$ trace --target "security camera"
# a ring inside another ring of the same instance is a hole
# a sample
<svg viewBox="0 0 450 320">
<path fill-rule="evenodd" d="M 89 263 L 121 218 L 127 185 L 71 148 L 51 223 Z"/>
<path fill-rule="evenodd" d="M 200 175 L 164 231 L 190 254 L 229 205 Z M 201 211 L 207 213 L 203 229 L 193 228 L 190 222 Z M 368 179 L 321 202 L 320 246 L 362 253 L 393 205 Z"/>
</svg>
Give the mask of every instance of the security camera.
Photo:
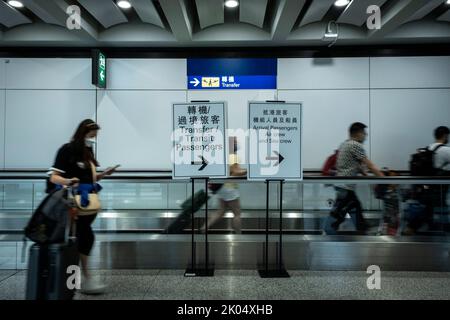
<svg viewBox="0 0 450 320">
<path fill-rule="evenodd" d="M 331 42 L 329 46 L 330 47 L 336 43 L 338 39 L 339 35 L 339 28 L 338 24 L 334 21 L 330 21 L 327 26 L 325 33 L 321 41 L 328 42 L 332 41 Z M 333 25 L 335 26 L 335 30 L 334 31 L 332 27 Z"/>
</svg>

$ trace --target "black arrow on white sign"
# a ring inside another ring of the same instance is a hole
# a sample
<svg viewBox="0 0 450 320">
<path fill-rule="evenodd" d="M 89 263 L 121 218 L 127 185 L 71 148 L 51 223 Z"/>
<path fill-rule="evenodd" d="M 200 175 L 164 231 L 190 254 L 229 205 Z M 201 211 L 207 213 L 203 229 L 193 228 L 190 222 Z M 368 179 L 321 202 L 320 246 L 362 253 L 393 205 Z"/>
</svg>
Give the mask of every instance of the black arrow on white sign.
<svg viewBox="0 0 450 320">
<path fill-rule="evenodd" d="M 267 155 L 266 160 L 277 160 L 277 161 L 274 165 L 274 166 L 278 166 L 284 159 L 284 157 L 276 151 L 273 151 L 276 156 L 271 156 L 273 157 L 268 156 Z"/>
<path fill-rule="evenodd" d="M 208 165 L 208 161 L 202 156 L 199 156 L 199 157 L 201 160 L 201 162 L 196 161 L 198 162 L 193 161 L 192 160 L 191 165 L 201 165 L 201 168 L 200 166 L 199 171 L 201 171 Z"/>
</svg>

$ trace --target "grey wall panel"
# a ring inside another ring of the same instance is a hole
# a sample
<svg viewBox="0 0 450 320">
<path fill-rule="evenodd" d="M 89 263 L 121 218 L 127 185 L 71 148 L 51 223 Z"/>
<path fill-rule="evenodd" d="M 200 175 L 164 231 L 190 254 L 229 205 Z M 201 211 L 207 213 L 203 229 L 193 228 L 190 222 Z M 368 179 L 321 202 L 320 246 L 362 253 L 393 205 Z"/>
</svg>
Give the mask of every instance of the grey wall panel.
<svg viewBox="0 0 450 320">
<path fill-rule="evenodd" d="M 6 87 L 9 89 L 94 89 L 91 83 L 91 59 L 68 59 L 42 58 L 28 59 L 10 59 L 10 63 L 6 65 L 7 71 Z"/>
<path fill-rule="evenodd" d="M 79 122 L 86 118 L 95 118 L 95 91 L 61 90 L 6 90 L 6 132 L 5 141 L 6 148 L 5 156 L 5 168 L 47 168 L 52 165 L 57 149 L 64 143 L 69 141 Z"/>
<path fill-rule="evenodd" d="M 166 90 L 170 89 L 179 90 L 184 90 L 187 88 L 186 63 L 186 59 L 108 59 L 108 83 L 107 85 L 109 89 L 155 89 Z"/>
<path fill-rule="evenodd" d="M 447 56 L 443 57 L 388 57 L 370 58 L 371 88 L 433 88 L 450 87 L 450 57 Z"/>
<path fill-rule="evenodd" d="M 284 59 L 278 59 L 278 89 L 356 89 L 369 87 L 369 58 L 290 58 Z"/>
<path fill-rule="evenodd" d="M 266 203 L 266 185 L 263 183 L 255 183 L 247 184 L 249 183 L 244 183 L 239 185 L 241 207 L 248 209 L 265 209 Z M 276 182 L 270 184 L 269 208 L 274 209 L 279 208 L 279 190 Z"/>
<path fill-rule="evenodd" d="M 0 155 L 1 153 L 0 160 L 0 169 L 4 169 L 4 158 L 5 160 L 4 153 L 4 136 L 5 114 L 5 92 L 4 88 L 6 87 L 6 59 L 0 59 Z"/>
<path fill-rule="evenodd" d="M 414 90 L 411 89 L 407 90 L 373 90 L 371 94 L 371 126 L 373 159 L 378 166 L 387 166 L 392 168 L 405 170 L 409 168 L 410 155 L 414 153 L 417 148 L 426 146 L 433 141 L 433 131 L 436 127 L 441 125 L 450 126 L 450 89 L 430 89 Z"/>
<path fill-rule="evenodd" d="M 163 209 L 167 209 L 168 189 L 168 184 L 154 183 L 122 183 L 119 181 L 112 183 L 103 183 L 104 188 L 101 193 L 102 207 L 111 210 L 140 210 Z"/>
<path fill-rule="evenodd" d="M 5 90 L 1 89 L 0 90 L 0 155 L 1 153 L 0 160 L 0 169 L 4 169 L 4 159 L 5 161 L 4 152 L 5 143 L 4 145 L 5 121 Z"/>
<path fill-rule="evenodd" d="M 6 88 L 6 59 L 0 59 L 0 89 L 2 89 Z"/>
<path fill-rule="evenodd" d="M 98 96 L 98 121 L 102 128 L 98 141 L 98 157 L 103 167 L 121 163 L 122 168 L 135 169 L 171 169 L 171 142 L 170 138 L 171 132 L 171 115 L 172 103 L 186 101 L 186 91 L 99 91 Z"/>
<path fill-rule="evenodd" d="M 369 125 L 369 90 L 279 90 L 278 97 L 281 100 L 303 102 L 303 142 L 302 155 L 304 169 L 320 169 L 328 156 L 334 152 L 344 140 L 348 139 L 348 128 L 354 122 L 362 122 Z M 370 145 L 368 141 L 365 146 L 368 154 L 370 155 Z"/>
<path fill-rule="evenodd" d="M 168 209 L 179 209 L 181 205 L 190 195 L 191 190 L 189 184 L 189 192 L 188 189 L 188 185 L 183 183 L 171 183 L 173 184 L 168 184 L 168 200 L 167 198 L 168 205 Z"/>
</svg>

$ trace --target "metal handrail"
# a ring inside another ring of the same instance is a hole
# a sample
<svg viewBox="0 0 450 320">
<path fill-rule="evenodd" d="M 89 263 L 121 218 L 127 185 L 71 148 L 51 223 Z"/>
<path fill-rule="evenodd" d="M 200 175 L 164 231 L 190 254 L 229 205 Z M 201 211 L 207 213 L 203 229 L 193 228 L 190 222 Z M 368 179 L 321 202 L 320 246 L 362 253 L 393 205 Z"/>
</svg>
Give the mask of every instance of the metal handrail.
<svg viewBox="0 0 450 320">
<path fill-rule="evenodd" d="M 305 171 L 303 181 L 293 181 L 287 180 L 287 182 L 327 184 L 350 184 L 348 183 L 357 184 L 450 184 L 450 177 L 421 177 L 404 175 L 384 177 L 367 176 L 347 177 L 334 177 L 315 175 L 319 171 Z M 171 171 L 163 170 L 135 171 L 122 171 L 122 170 L 111 176 L 103 178 L 107 181 L 136 182 L 144 183 L 147 182 L 156 182 L 160 181 L 165 182 L 170 181 L 174 183 L 181 182 L 186 183 L 190 179 L 173 179 L 171 175 Z M 0 171 L 0 181 L 9 182 L 14 182 L 14 180 L 35 182 L 47 179 L 47 173 L 42 171 L 32 171 L 28 170 L 20 171 L 6 171 Z M 219 183 L 233 182 L 246 183 L 261 182 L 264 180 L 249 180 L 245 177 L 230 177 L 226 178 L 211 178 L 212 181 Z"/>
</svg>

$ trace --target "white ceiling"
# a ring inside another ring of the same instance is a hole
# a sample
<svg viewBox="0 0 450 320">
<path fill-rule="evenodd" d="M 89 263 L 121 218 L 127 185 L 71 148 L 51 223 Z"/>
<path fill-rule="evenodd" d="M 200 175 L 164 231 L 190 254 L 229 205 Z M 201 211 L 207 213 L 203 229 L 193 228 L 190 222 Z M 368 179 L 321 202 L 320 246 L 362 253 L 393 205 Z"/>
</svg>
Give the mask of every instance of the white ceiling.
<svg viewBox="0 0 450 320">
<path fill-rule="evenodd" d="M 446 0 L 354 0 L 345 8 L 338 9 L 334 4 L 334 0 L 240 0 L 240 6 L 235 9 L 224 8 L 223 0 L 130 0 L 133 6 L 131 10 L 120 9 L 113 0 L 20 0 L 25 4 L 25 9 L 16 9 L 7 4 L 5 0 L 0 0 L 0 46 L 137 46 L 141 47 L 238 46 L 298 46 L 307 45 L 326 46 L 322 39 L 328 21 L 335 20 L 340 24 L 340 35 L 337 45 L 444 43 L 450 42 L 450 5 L 445 4 Z M 367 7 L 374 4 L 381 7 L 382 25 L 381 30 L 368 30 L 366 26 L 367 14 Z M 68 18 L 66 11 L 69 5 L 78 5 L 81 10 L 81 30 L 70 30 L 65 26 Z"/>
</svg>

